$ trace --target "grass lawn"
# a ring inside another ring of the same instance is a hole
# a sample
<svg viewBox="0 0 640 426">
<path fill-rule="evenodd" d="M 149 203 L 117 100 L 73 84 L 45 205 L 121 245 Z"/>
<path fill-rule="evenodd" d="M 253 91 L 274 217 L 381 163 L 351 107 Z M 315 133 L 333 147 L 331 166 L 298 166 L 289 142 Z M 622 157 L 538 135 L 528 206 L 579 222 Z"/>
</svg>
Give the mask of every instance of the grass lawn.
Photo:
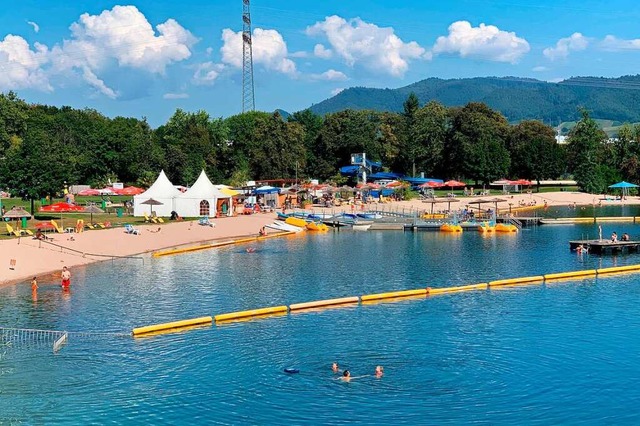
<svg viewBox="0 0 640 426">
<path fill-rule="evenodd" d="M 27 228 L 35 232 L 35 227 L 36 223 L 55 220 L 61 228 L 75 227 L 77 219 L 83 219 L 85 223 L 89 223 L 91 216 L 89 213 L 55 213 L 39 212 L 41 205 L 40 200 L 34 203 L 35 212 L 34 219 L 27 220 Z M 127 223 L 135 225 L 145 223 L 144 217 L 134 217 L 126 213 L 121 218 L 114 212 L 107 213 L 93 214 L 93 223 L 104 223 L 109 222 L 112 227 L 123 226 Z M 31 205 L 30 201 L 16 198 L 3 198 L 2 205 L 7 211 L 15 206 L 21 207 L 30 212 Z M 100 208 L 102 201 L 101 197 L 97 196 L 93 197 L 76 197 L 76 204 L 83 205 L 93 202 Z M 129 196 L 111 196 L 111 203 L 120 204 L 133 198 Z M 0 239 L 8 239 L 15 238 L 15 236 L 9 236 L 4 225 L 0 223 Z M 16 220 L 5 222 L 10 224 L 15 230 Z M 50 202 L 50 204 L 65 201 L 56 199 Z"/>
</svg>

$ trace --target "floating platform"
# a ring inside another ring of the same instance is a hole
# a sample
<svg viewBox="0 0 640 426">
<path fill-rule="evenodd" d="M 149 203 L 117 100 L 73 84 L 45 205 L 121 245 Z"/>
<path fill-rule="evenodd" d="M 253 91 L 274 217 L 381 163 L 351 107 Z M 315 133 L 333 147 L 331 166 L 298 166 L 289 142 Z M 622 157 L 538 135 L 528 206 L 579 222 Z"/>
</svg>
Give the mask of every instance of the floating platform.
<svg viewBox="0 0 640 426">
<path fill-rule="evenodd" d="M 599 254 L 629 252 L 640 252 L 640 241 L 621 241 L 613 242 L 609 240 L 599 240 L 575 240 L 569 242 L 570 250 L 574 251 L 578 249 L 579 246 L 586 248 L 590 253 Z"/>
</svg>

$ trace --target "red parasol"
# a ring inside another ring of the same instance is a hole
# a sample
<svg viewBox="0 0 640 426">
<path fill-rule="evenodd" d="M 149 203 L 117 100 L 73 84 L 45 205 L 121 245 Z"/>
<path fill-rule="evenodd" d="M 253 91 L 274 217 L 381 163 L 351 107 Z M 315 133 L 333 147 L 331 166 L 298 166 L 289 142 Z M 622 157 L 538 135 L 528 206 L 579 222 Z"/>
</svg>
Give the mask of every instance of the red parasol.
<svg viewBox="0 0 640 426">
<path fill-rule="evenodd" d="M 141 188 L 133 186 L 131 186 L 121 189 L 113 189 L 116 193 L 118 195 L 128 195 L 126 196 L 138 195 L 144 192 L 145 190 Z"/>
<path fill-rule="evenodd" d="M 53 212 L 57 213 L 74 212 L 84 212 L 84 207 L 63 202 L 57 203 L 41 207 L 39 211 L 42 212 Z"/>
<path fill-rule="evenodd" d="M 444 182 L 443 186 L 456 187 L 462 187 L 466 186 L 466 183 L 454 180 L 451 180 Z"/>
<path fill-rule="evenodd" d="M 90 189 L 86 189 L 79 192 L 78 193 L 77 195 L 82 196 L 95 196 L 100 195 L 100 191 L 96 189 L 94 189 L 88 188 Z"/>
<path fill-rule="evenodd" d="M 436 181 L 429 181 L 419 185 L 419 187 L 426 188 L 438 188 L 443 186 L 443 184 Z"/>
</svg>

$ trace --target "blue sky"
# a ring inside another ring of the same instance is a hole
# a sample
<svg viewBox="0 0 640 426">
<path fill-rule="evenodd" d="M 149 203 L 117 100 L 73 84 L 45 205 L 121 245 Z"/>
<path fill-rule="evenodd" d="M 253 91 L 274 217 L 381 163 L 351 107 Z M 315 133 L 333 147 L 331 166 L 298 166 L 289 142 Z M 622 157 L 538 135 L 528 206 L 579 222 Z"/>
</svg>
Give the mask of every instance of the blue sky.
<svg viewBox="0 0 640 426">
<path fill-rule="evenodd" d="M 454 78 L 484 76 L 520 76 L 556 81 L 573 76 L 618 76 L 640 72 L 640 5 L 630 0 L 535 1 L 531 0 L 391 1 L 336 0 L 287 2 L 252 0 L 256 108 L 270 112 L 279 107 L 292 112 L 321 101 L 350 86 L 400 87 L 428 77 Z M 241 112 L 241 0 L 185 0 L 178 2 L 138 0 L 133 2 L 21 0 L 0 13 L 0 92 L 13 90 L 29 102 L 94 108 L 109 116 L 147 117 L 153 127 L 163 124 L 177 108 L 193 111 L 202 109 L 214 116 L 228 116 Z"/>
</svg>

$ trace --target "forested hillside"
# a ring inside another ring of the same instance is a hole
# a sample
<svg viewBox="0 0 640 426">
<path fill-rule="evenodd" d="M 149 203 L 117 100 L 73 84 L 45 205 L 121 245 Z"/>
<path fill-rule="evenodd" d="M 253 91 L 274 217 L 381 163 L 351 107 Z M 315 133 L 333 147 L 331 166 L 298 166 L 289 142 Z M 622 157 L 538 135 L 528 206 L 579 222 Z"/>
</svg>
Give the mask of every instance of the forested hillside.
<svg viewBox="0 0 640 426">
<path fill-rule="evenodd" d="M 580 117 L 578 107 L 585 107 L 593 118 L 624 122 L 640 122 L 640 75 L 611 78 L 577 77 L 557 83 L 511 77 L 499 78 L 495 77 L 445 80 L 436 78 L 431 78 L 397 89 L 375 89 L 359 87 L 347 89 L 333 97 L 310 107 L 313 112 L 321 115 L 346 109 L 386 111 L 397 112 L 402 111 L 404 101 L 411 92 L 415 93 L 423 104 L 435 100 L 447 106 L 462 106 L 470 102 L 481 102 L 499 111 L 512 123 L 527 119 L 538 119 L 555 126 L 562 122 L 577 121 Z"/>
</svg>

